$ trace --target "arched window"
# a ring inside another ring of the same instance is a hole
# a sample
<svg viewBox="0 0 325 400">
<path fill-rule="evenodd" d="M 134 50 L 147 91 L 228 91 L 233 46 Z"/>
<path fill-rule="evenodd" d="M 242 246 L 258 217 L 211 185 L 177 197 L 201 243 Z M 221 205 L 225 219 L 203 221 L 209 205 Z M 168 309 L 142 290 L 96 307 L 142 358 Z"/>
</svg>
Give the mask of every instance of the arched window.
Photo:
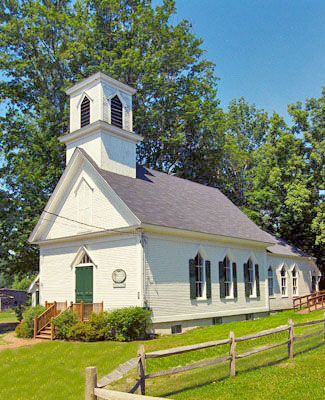
<svg viewBox="0 0 325 400">
<path fill-rule="evenodd" d="M 268 270 L 268 287 L 269 297 L 273 297 L 274 295 L 274 288 L 273 275 L 273 271 L 271 265 Z"/>
<path fill-rule="evenodd" d="M 225 278 L 224 282 L 225 286 L 225 297 L 231 297 L 232 295 L 232 277 L 231 264 L 229 258 L 226 256 L 223 261 L 225 270 Z"/>
<path fill-rule="evenodd" d="M 281 276 L 281 295 L 285 297 L 286 295 L 287 297 L 287 272 L 285 266 L 283 266 L 280 272 Z"/>
<path fill-rule="evenodd" d="M 247 263 L 244 264 L 244 270 L 245 290 L 245 294 L 246 298 L 253 297 L 259 297 L 260 295 L 259 274 L 259 266 L 257 263 L 254 265 L 253 261 L 250 257 L 247 262 Z"/>
<path fill-rule="evenodd" d="M 292 271 L 292 284 L 293 292 L 293 296 L 298 296 L 298 272 L 296 267 L 295 265 Z"/>
<path fill-rule="evenodd" d="M 81 127 L 85 126 L 89 124 L 90 124 L 90 100 L 85 96 L 81 104 Z"/>
<path fill-rule="evenodd" d="M 195 269 L 196 289 L 196 297 L 198 298 L 202 298 L 204 294 L 205 282 L 204 270 L 203 265 L 203 259 L 200 254 L 201 253 L 198 253 L 194 260 L 195 265 Z"/>
<path fill-rule="evenodd" d="M 120 128 L 123 128 L 123 111 L 122 104 L 118 96 L 117 95 L 113 97 L 111 101 L 111 124 L 116 126 Z"/>
<path fill-rule="evenodd" d="M 248 262 L 248 282 L 249 296 L 253 296 L 255 293 L 255 278 L 254 267 L 253 263 L 251 259 L 249 259 Z"/>
<path fill-rule="evenodd" d="M 203 300 L 207 299 L 211 299 L 212 294 L 211 281 L 211 264 L 209 260 L 204 260 L 199 251 L 195 258 L 189 260 L 189 266 L 190 288 L 190 299 L 199 299 Z"/>
</svg>

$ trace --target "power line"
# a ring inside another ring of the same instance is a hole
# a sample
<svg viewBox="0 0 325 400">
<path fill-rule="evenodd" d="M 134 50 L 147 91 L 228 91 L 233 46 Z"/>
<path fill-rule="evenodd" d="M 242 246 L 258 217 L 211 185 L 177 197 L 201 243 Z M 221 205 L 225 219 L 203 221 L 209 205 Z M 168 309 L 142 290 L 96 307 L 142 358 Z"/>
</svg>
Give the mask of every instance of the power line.
<svg viewBox="0 0 325 400">
<path fill-rule="evenodd" d="M 66 217 L 60 215 L 55 213 L 43 210 L 43 212 L 69 221 L 72 222 L 94 228 L 99 229 L 105 231 L 113 231 L 119 233 L 125 233 L 125 231 L 122 231 L 118 229 L 112 229 L 100 227 L 98 226 L 85 223 L 79 221 Z M 71 226 L 67 224 L 63 224 L 62 222 L 57 221 L 53 220 L 55 221 L 51 221 L 52 222 L 56 223 L 56 222 L 64 225 Z M 131 234 L 136 235 L 136 233 L 130 232 L 127 233 Z M 46 219 L 44 217 L 43 219 L 46 220 Z M 48 220 L 46 221 L 50 221 L 50 220 Z"/>
</svg>

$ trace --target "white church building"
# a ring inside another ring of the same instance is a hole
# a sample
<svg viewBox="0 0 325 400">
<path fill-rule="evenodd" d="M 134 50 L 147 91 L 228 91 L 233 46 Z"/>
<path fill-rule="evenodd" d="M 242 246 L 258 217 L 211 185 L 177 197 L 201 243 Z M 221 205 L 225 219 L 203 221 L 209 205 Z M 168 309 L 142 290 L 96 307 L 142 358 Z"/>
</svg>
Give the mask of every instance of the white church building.
<svg viewBox="0 0 325 400">
<path fill-rule="evenodd" d="M 70 133 L 59 139 L 66 145 L 66 168 L 29 239 L 31 243 L 40 246 L 39 278 L 36 286 L 40 302 L 103 302 L 105 310 L 131 306 L 147 307 L 152 310 L 153 330 L 164 333 L 179 332 L 192 327 L 261 316 L 273 310 L 291 308 L 293 297 L 305 295 L 316 289 L 320 272 L 312 258 L 290 245 L 261 230 L 229 200 L 219 190 L 136 165 L 136 145 L 143 138 L 132 131 L 132 97 L 135 93 L 134 89 L 99 72 L 76 84 L 66 92 L 70 97 Z"/>
</svg>

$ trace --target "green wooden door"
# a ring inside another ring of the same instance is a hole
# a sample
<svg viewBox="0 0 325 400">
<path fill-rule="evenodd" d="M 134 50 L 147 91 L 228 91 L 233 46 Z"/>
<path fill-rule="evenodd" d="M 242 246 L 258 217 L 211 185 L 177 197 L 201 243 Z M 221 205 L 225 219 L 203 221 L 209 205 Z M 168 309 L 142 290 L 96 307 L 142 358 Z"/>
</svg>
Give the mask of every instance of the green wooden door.
<svg viewBox="0 0 325 400">
<path fill-rule="evenodd" d="M 93 303 L 93 266 L 85 266 L 83 267 L 76 267 L 76 303 L 84 302 L 87 303 Z"/>
</svg>

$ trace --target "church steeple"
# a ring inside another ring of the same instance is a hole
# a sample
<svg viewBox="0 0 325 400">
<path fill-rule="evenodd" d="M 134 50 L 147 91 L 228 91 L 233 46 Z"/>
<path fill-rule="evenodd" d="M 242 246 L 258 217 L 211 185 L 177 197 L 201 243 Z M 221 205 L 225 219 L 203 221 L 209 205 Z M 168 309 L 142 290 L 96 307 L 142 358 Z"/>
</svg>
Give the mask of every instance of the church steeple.
<svg viewBox="0 0 325 400">
<path fill-rule="evenodd" d="M 102 169 L 136 178 L 136 144 L 143 138 L 132 132 L 132 96 L 136 90 L 102 73 L 99 72 L 79 82 L 66 91 L 70 98 L 70 133 L 59 139 L 66 144 L 66 158 L 67 164 L 76 147 L 81 147 L 93 158 Z"/>
</svg>

